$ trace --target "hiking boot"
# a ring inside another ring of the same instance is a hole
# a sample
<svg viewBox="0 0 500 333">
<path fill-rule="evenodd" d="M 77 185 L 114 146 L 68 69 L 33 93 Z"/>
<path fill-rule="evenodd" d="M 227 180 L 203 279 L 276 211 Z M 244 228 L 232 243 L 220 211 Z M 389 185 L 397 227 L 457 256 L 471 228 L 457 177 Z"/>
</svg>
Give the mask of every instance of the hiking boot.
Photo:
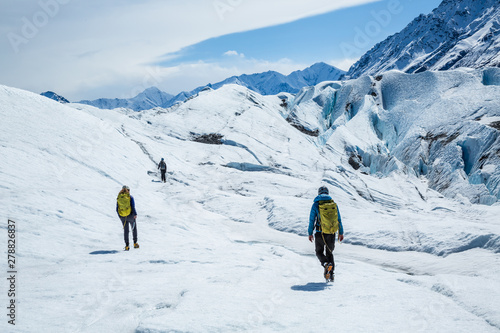
<svg viewBox="0 0 500 333">
<path fill-rule="evenodd" d="M 127 251 L 129 251 L 130 247 L 127 245 L 126 245 L 124 250 Z"/>
<path fill-rule="evenodd" d="M 139 248 L 139 244 L 138 243 L 134 243 L 134 248 Z"/>
<path fill-rule="evenodd" d="M 325 269 L 325 279 L 331 281 L 333 281 L 334 272 L 333 271 L 333 264 L 331 263 L 327 263 L 324 265 Z"/>
</svg>

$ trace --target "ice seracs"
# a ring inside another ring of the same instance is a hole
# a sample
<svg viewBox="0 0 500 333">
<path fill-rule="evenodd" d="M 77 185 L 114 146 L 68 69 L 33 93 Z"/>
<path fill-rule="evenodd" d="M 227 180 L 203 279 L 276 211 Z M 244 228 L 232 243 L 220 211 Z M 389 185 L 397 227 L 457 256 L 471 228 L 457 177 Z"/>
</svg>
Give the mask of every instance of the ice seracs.
<svg viewBox="0 0 500 333">
<path fill-rule="evenodd" d="M 303 89 L 293 101 L 289 116 L 307 128 L 320 130 L 318 142 L 325 144 L 335 151 L 354 168 L 367 173 L 384 177 L 397 170 L 404 173 L 427 178 L 431 187 L 450 197 L 462 196 L 475 203 L 492 204 L 500 200 L 500 145 L 498 125 L 494 120 L 500 115 L 500 87 L 497 79 L 500 71 L 497 67 L 480 70 L 453 70 L 442 72 L 428 72 L 409 75 L 395 70 L 374 77 L 364 76 L 356 80 L 324 84 Z"/>
</svg>

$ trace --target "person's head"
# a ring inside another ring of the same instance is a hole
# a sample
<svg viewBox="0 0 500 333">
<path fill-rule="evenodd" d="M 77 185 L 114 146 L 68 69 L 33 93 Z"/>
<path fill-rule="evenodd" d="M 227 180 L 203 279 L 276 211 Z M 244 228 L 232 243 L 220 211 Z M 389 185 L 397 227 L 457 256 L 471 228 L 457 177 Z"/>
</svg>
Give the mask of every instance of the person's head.
<svg viewBox="0 0 500 333">
<path fill-rule="evenodd" d="M 325 186 L 321 186 L 318 190 L 318 195 L 328 195 L 329 193 L 329 191 L 327 187 Z"/>
<path fill-rule="evenodd" d="M 121 190 L 120 193 L 130 192 L 130 190 L 129 186 L 125 185 L 123 185 Z"/>
<path fill-rule="evenodd" d="M 164 158 L 161 158 L 161 161 L 164 161 Z"/>
</svg>

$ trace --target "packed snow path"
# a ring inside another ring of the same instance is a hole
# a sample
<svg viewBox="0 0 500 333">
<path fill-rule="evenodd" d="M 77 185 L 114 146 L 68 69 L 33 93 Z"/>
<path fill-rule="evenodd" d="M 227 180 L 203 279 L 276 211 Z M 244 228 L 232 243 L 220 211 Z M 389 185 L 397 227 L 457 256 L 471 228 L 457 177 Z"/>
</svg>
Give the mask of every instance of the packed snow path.
<svg viewBox="0 0 500 333">
<path fill-rule="evenodd" d="M 15 220 L 18 227 L 18 301 L 16 326 L 8 325 L 6 317 L 0 324 L 1 332 L 228 332 L 243 331 L 266 332 L 309 332 L 334 329 L 339 332 L 472 332 L 497 332 L 500 328 L 498 232 L 498 206 L 477 206 L 445 199 L 418 179 L 411 180 L 398 175 L 381 179 L 348 170 L 347 163 L 331 169 L 332 152 L 317 149 L 315 142 L 290 126 L 273 107 L 280 101 L 261 97 L 259 106 L 246 100 L 243 88 L 228 87 L 187 104 L 184 109 L 138 113 L 98 110 L 80 106 L 68 107 L 17 89 L 0 87 L 0 147 L 1 153 L 0 196 L 6 208 L 2 212 L 2 231 L 8 218 Z M 341 208 L 346 234 L 346 244 L 336 244 L 336 281 L 326 285 L 312 245 L 305 237 L 310 206 L 320 184 L 326 184 Z M 136 200 L 140 248 L 124 252 L 122 228 L 115 212 L 116 196 L 123 184 L 129 185 Z M 249 150 L 227 145 L 209 145 L 190 141 L 191 133 L 221 133 Z M 151 174 L 159 157 L 165 157 L 169 166 L 168 183 L 162 184 Z M 256 155 L 268 171 L 243 171 L 226 167 L 230 163 L 254 163 Z M 5 291 L 0 301 L 7 304 Z"/>
</svg>

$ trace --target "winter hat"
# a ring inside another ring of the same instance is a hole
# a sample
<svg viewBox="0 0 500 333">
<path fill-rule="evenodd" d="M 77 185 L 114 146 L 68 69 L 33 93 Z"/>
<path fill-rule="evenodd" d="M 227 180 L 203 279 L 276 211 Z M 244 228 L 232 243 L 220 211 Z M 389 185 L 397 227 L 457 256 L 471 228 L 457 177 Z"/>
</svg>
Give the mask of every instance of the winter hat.
<svg viewBox="0 0 500 333">
<path fill-rule="evenodd" d="M 328 196 L 329 192 L 329 191 L 327 187 L 323 186 L 319 188 L 318 191 L 318 195 L 327 194 Z"/>
</svg>

